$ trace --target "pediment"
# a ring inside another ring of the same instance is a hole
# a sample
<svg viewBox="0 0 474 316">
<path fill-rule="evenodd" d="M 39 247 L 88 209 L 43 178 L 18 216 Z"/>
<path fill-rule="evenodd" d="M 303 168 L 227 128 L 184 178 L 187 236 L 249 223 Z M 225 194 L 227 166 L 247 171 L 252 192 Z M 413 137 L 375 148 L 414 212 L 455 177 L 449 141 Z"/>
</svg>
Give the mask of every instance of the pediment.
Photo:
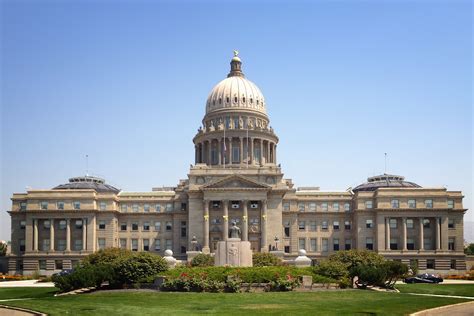
<svg viewBox="0 0 474 316">
<path fill-rule="evenodd" d="M 202 187 L 203 190 L 216 190 L 249 189 L 264 189 L 266 190 L 270 188 L 268 185 L 261 183 L 255 181 L 244 177 L 239 175 L 233 175 L 209 184 Z"/>
</svg>

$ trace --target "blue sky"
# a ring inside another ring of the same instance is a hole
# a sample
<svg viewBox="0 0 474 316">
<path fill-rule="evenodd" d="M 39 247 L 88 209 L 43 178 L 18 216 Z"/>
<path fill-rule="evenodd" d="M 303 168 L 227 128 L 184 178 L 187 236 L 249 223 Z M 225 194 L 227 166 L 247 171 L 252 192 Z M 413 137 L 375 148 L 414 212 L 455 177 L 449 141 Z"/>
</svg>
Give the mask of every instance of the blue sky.
<svg viewBox="0 0 474 316">
<path fill-rule="evenodd" d="M 109 183 L 130 191 L 150 190 L 152 186 L 175 185 L 186 176 L 194 157 L 192 139 L 203 117 L 207 95 L 213 86 L 227 75 L 233 49 L 239 49 L 245 75 L 260 87 L 266 98 L 271 124 L 280 138 L 278 157 L 286 177 L 293 179 L 297 186 L 319 186 L 323 189 L 345 189 L 365 181 L 366 177 L 384 172 L 384 152 L 388 153 L 388 172 L 402 175 L 426 187 L 441 186 L 464 191 L 466 208 L 473 208 L 472 43 L 472 6 L 470 1 L 279 1 L 85 1 L 1 1 L 1 8 L 1 189 L 0 239 L 8 239 L 10 222 L 7 212 L 12 192 L 24 192 L 26 187 L 49 188 L 85 173 L 86 165 L 84 155 L 89 154 L 89 173 L 105 177 Z M 474 220 L 473 211 L 468 211 L 466 220 Z"/>
</svg>

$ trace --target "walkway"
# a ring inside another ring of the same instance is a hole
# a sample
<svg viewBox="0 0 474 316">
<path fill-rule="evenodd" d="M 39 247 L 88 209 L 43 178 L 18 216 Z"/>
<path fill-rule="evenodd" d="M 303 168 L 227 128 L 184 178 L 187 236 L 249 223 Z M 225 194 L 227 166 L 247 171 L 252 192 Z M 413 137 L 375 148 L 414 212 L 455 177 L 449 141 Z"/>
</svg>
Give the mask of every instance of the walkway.
<svg viewBox="0 0 474 316">
<path fill-rule="evenodd" d="M 4 281 L 0 282 L 0 288 L 19 287 L 54 287 L 54 283 L 50 282 L 39 282 L 36 280 L 24 280 L 20 281 Z"/>
<path fill-rule="evenodd" d="M 442 316 L 446 315 L 455 316 L 474 316 L 474 302 L 468 302 L 466 303 L 462 303 L 451 305 L 430 309 L 411 314 L 411 316 Z"/>
</svg>

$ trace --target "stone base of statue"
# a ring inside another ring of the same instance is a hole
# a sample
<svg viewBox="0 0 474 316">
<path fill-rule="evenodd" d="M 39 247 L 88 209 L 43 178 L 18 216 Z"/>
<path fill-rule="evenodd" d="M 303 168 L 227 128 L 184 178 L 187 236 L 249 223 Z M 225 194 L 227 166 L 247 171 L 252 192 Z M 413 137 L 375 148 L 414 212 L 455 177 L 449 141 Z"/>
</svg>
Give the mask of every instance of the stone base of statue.
<svg viewBox="0 0 474 316">
<path fill-rule="evenodd" d="M 251 245 L 249 241 L 243 241 L 239 238 L 230 238 L 227 240 L 218 242 L 217 247 L 215 253 L 215 266 L 222 266 L 245 267 L 252 267 L 252 254 Z"/>
</svg>

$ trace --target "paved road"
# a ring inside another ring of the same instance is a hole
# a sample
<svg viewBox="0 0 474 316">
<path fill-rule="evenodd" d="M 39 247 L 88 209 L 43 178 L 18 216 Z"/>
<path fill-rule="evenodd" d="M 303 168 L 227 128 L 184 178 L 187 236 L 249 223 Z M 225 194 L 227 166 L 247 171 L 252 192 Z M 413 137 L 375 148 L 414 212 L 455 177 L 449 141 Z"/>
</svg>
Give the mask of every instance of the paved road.
<svg viewBox="0 0 474 316">
<path fill-rule="evenodd" d="M 474 316 L 474 302 L 466 302 L 468 303 L 463 303 L 447 306 L 426 310 L 411 314 L 411 316 L 442 316 L 446 315 L 453 316 Z"/>
</svg>

